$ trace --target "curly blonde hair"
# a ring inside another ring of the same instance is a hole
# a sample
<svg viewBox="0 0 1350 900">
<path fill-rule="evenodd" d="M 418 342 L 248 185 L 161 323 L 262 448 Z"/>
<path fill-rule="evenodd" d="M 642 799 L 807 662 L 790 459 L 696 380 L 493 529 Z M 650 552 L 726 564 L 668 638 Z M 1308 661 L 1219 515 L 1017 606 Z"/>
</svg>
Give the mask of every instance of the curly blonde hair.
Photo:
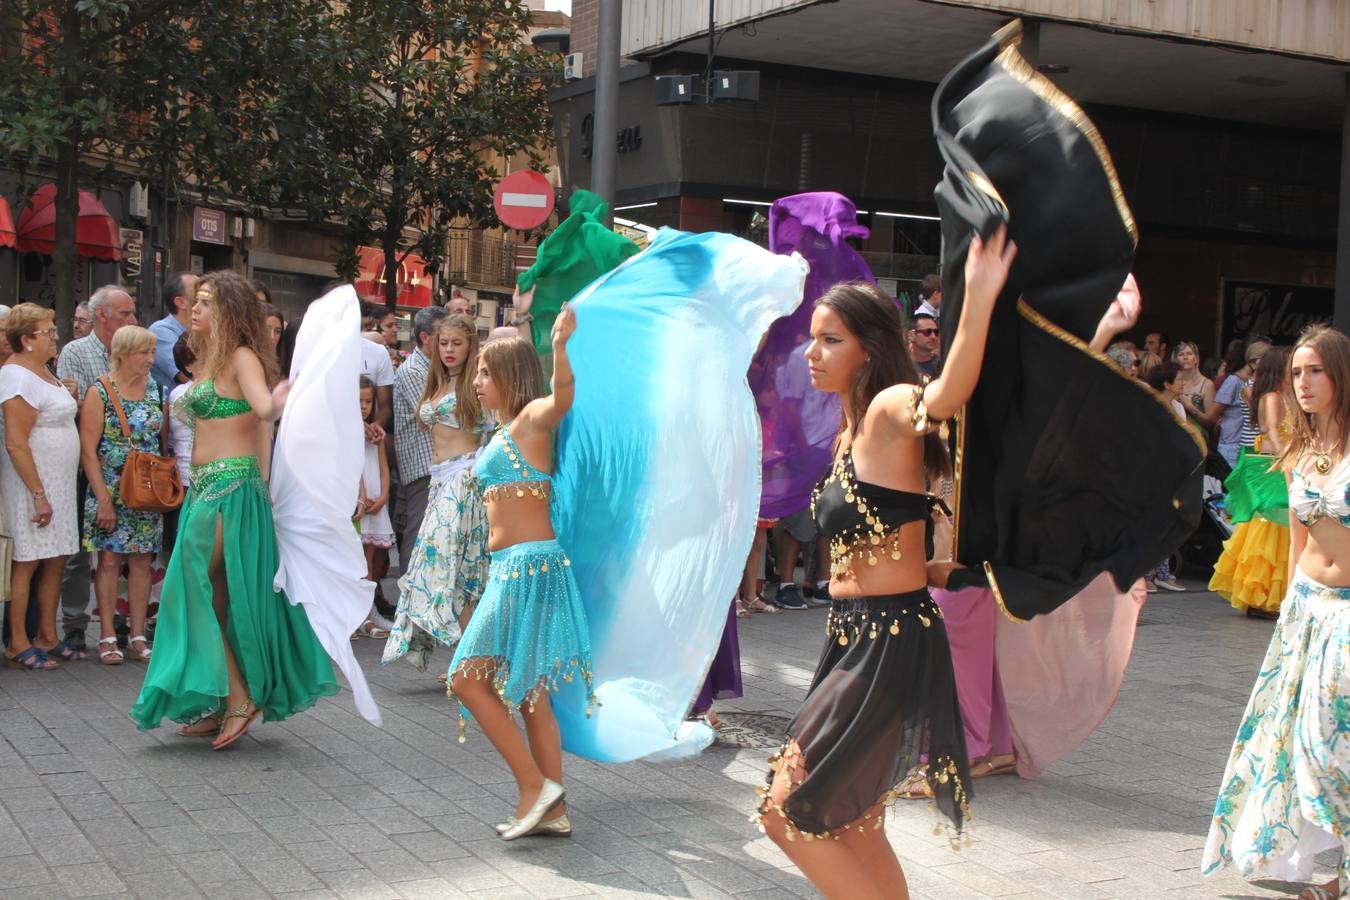
<svg viewBox="0 0 1350 900">
<path fill-rule="evenodd" d="M 208 334 L 191 333 L 190 346 L 200 362 L 202 379 L 213 378 L 220 373 L 236 349 L 246 347 L 253 351 L 262 363 L 268 385 L 274 385 L 279 379 L 276 357 L 270 336 L 267 332 L 265 311 L 250 281 L 233 271 L 215 271 L 199 279 L 194 291 L 194 304 L 204 302 L 211 304 L 211 326 Z"/>
</svg>

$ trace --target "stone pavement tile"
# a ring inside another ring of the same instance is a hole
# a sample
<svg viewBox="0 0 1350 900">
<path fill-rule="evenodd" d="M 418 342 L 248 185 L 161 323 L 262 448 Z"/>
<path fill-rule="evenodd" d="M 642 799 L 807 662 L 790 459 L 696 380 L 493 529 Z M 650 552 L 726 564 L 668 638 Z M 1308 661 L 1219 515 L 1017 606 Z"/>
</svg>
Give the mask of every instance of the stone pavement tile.
<svg viewBox="0 0 1350 900">
<path fill-rule="evenodd" d="M 41 785 L 55 796 L 62 797 L 94 793 L 100 791 L 100 783 L 85 771 L 50 774 L 40 776 Z"/>
<path fill-rule="evenodd" d="M 533 898 L 547 898 L 547 900 L 560 900 L 594 895 L 594 887 L 587 883 L 585 878 L 572 873 L 565 875 L 542 868 L 515 869 L 509 874 L 513 881 Z"/>
<path fill-rule="evenodd" d="M 126 885 L 106 863 L 98 863 L 53 867 L 52 871 L 57 882 L 65 893 L 71 897 L 84 897 L 122 893 L 127 889 Z"/>
<path fill-rule="evenodd" d="M 60 797 L 62 806 L 77 822 L 86 822 L 92 819 L 125 817 L 123 805 L 104 792 L 93 793 Z"/>
<path fill-rule="evenodd" d="M 472 855 L 459 842 L 437 831 L 429 831 L 396 835 L 392 837 L 395 842 L 423 862 L 434 862 L 442 860 L 456 859 Z"/>
<path fill-rule="evenodd" d="M 32 786 L 37 780 L 35 775 L 29 782 L 30 786 L 10 788 L 0 793 L 0 801 L 11 815 L 22 818 L 30 815 L 34 810 L 56 810 L 61 808 L 56 796 L 45 788 Z"/>
<path fill-rule="evenodd" d="M 305 817 L 297 815 L 260 818 L 257 820 L 258 824 L 282 845 L 326 841 L 329 837 L 321 828 L 313 824 Z"/>
<path fill-rule="evenodd" d="M 35 772 L 22 763 L 12 765 L 0 766 L 0 791 L 7 792 L 12 789 L 32 787 L 38 780 Z M 0 726 L 0 734 L 3 734 L 3 726 Z M 4 743 L 0 743 L 1 748 Z"/>
<path fill-rule="evenodd" d="M 536 900 L 536 895 L 524 888 L 516 886 L 507 886 L 471 892 L 468 896 L 482 900 Z"/>
<path fill-rule="evenodd" d="M 34 842 L 38 853 L 51 866 L 94 863 L 102 861 L 102 856 L 83 834 L 78 832 L 73 834 L 55 835 L 42 838 Z"/>
<path fill-rule="evenodd" d="M 397 848 L 388 837 L 369 824 L 344 824 L 327 826 L 321 829 L 327 837 L 351 853 L 392 851 Z"/>
<path fill-rule="evenodd" d="M 232 810 L 235 806 L 232 797 L 221 794 L 213 788 L 203 783 L 188 783 L 186 784 L 164 786 L 163 789 L 167 797 L 181 809 L 190 813 L 213 810 Z"/>
<path fill-rule="evenodd" d="M 0 827 L 0 871 L 2 871 L 5 857 L 27 856 L 34 853 L 33 846 L 18 828 L 13 826 Z M 5 882 L 0 878 L 0 886 Z"/>
<path fill-rule="evenodd" d="M 86 767 L 74 756 L 68 753 L 61 752 L 27 756 L 26 761 L 32 770 L 40 775 L 86 773 Z"/>
<path fill-rule="evenodd" d="M 112 868 L 125 880 L 129 876 L 139 875 L 157 872 L 177 872 L 172 856 L 161 848 L 147 841 L 146 842 L 120 845 L 105 852 L 104 857 Z"/>
<path fill-rule="evenodd" d="M 331 785 L 330 793 L 352 809 L 360 810 L 398 806 L 406 797 L 415 795 L 402 795 L 396 800 L 377 787 L 362 780 L 358 783 L 339 786 Z M 423 791 L 419 794 L 432 794 L 428 791 Z"/>
<path fill-rule="evenodd" d="M 505 816 L 510 814 L 509 807 L 498 806 L 493 816 L 489 818 L 480 818 L 464 813 L 452 815 L 424 817 L 422 821 L 438 831 L 456 839 L 463 839 L 467 836 L 491 836 L 492 827 L 496 822 L 491 822 L 490 818 L 495 818 L 497 822 L 503 821 Z"/>
<path fill-rule="evenodd" d="M 257 793 L 272 793 L 272 787 L 254 775 L 243 773 L 229 773 L 212 776 L 206 780 L 209 784 L 222 794 L 229 795 Z"/>
<path fill-rule="evenodd" d="M 286 800 L 267 793 L 232 794 L 228 799 L 237 807 L 251 817 L 257 819 L 281 816 L 296 816 L 299 811 Z"/>
<path fill-rule="evenodd" d="M 78 834 L 80 830 L 78 823 L 62 809 L 44 810 L 35 815 L 21 816 L 17 818 L 17 824 L 31 842 L 37 843 L 50 836 Z"/>
<path fill-rule="evenodd" d="M 354 786 L 367 786 L 367 782 L 364 777 L 351 772 L 341 766 L 330 763 L 321 766 L 296 768 L 298 772 L 317 786 L 324 788 L 340 788 Z M 333 793 L 346 796 L 344 791 L 334 791 Z"/>
<path fill-rule="evenodd" d="M 202 830 L 199 826 L 191 823 L 187 825 L 145 828 L 144 833 L 169 853 L 189 853 L 214 851 L 219 849 L 219 844 L 213 837 Z"/>
<path fill-rule="evenodd" d="M 338 801 L 331 799 L 300 801 L 291 801 L 292 805 L 308 819 L 318 825 L 322 826 L 352 824 L 362 824 L 364 821 L 361 815 Z"/>
<path fill-rule="evenodd" d="M 286 893 L 300 891 L 324 890 L 326 886 L 320 878 L 292 859 L 279 859 L 265 860 L 251 859 L 243 862 L 252 878 L 272 893 Z"/>
<path fill-rule="evenodd" d="M 757 890 L 765 890 L 772 887 L 772 883 L 759 873 L 751 871 L 726 859 L 720 858 L 708 861 L 684 861 L 680 863 L 681 869 L 694 875 L 716 888 L 732 894 L 737 894 Z"/>
<path fill-rule="evenodd" d="M 147 802 L 123 802 L 123 808 L 141 828 L 172 827 L 177 828 L 191 826 L 193 822 L 184 811 L 171 801 L 166 799 Z"/>
<path fill-rule="evenodd" d="M 354 808 L 365 810 L 379 808 L 392 804 L 396 804 L 417 816 L 432 816 L 453 814 L 460 811 L 461 807 L 441 794 L 430 790 L 398 794 L 396 800 L 381 793 L 372 788 L 368 788 L 386 803 L 369 802 L 353 803 Z"/>
<path fill-rule="evenodd" d="M 432 830 L 433 826 L 423 819 L 411 814 L 402 806 L 362 809 L 363 817 L 383 833 L 389 835 L 423 832 Z"/>
<path fill-rule="evenodd" d="M 119 812 L 118 814 L 84 821 L 80 823 L 81 831 L 94 846 L 101 848 L 109 848 L 129 844 L 144 843 L 148 837 L 127 816 Z"/>
<path fill-rule="evenodd" d="M 125 875 L 124 880 L 131 895 L 139 900 L 187 900 L 206 896 L 198 888 L 188 877 L 180 872 L 174 871 Z"/>
<path fill-rule="evenodd" d="M 463 858 L 438 861 L 427 863 L 437 875 L 453 884 L 460 890 L 466 893 L 512 885 L 515 883 L 502 871 L 475 856 L 471 855 Z"/>
<path fill-rule="evenodd" d="M 366 869 L 352 869 L 319 874 L 323 882 L 341 898 L 353 900 L 402 900 L 395 889 Z"/>
<path fill-rule="evenodd" d="M 226 808 L 212 808 L 193 810 L 189 814 L 199 827 L 213 836 L 218 838 L 223 835 L 248 833 L 258 831 L 254 821 L 235 808 L 228 798 L 220 798 L 230 805 Z"/>
<path fill-rule="evenodd" d="M 206 884 L 201 886 L 204 893 L 212 900 L 270 900 L 277 894 L 254 881 L 255 880 L 233 880 L 225 882 Z"/>
<path fill-rule="evenodd" d="M 199 885 L 204 885 L 227 882 L 247 877 L 244 872 L 230 855 L 222 850 L 212 850 L 171 855 L 175 865 Z"/>
<path fill-rule="evenodd" d="M 324 840 L 319 842 L 287 845 L 286 849 L 290 850 L 296 858 L 302 860 L 311 871 L 318 873 L 350 869 L 364 868 L 362 863 L 353 855 L 335 843 Z"/>
<path fill-rule="evenodd" d="M 16 888 L 52 882 L 54 876 L 38 855 L 24 855 L 0 858 L 0 885 Z"/>
<path fill-rule="evenodd" d="M 430 867 L 402 848 L 396 848 L 388 851 L 365 853 L 356 853 L 357 857 L 365 867 L 383 881 L 390 883 L 408 880 L 415 880 L 433 877 L 435 873 Z"/>
<path fill-rule="evenodd" d="M 454 885 L 442 878 L 428 878 L 409 881 L 399 882 L 391 886 L 406 900 L 461 900 L 469 896 Z"/>
<path fill-rule="evenodd" d="M 292 859 L 292 853 L 261 830 L 255 828 L 248 831 L 216 834 L 215 839 L 222 849 L 231 856 L 247 865 L 254 861 L 286 859 Z"/>
</svg>

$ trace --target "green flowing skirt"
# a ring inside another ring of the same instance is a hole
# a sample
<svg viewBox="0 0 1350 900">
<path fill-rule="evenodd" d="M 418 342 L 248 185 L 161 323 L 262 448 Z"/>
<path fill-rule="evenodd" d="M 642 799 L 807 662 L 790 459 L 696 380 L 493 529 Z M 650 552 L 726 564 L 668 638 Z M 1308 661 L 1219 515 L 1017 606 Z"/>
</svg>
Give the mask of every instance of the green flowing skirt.
<svg viewBox="0 0 1350 900">
<path fill-rule="evenodd" d="M 177 539 L 163 583 L 152 657 L 139 697 L 130 714 L 140 729 L 156 728 L 164 717 L 187 724 L 224 707 L 228 684 L 221 628 L 213 607 L 210 567 L 218 527 L 221 533 L 224 571 L 228 589 L 228 613 L 225 634 L 254 703 L 263 710 L 264 721 L 278 721 L 340 691 L 330 660 L 313 631 L 304 610 L 272 588 L 279 561 L 270 498 L 255 457 L 233 457 L 192 468 L 192 488 L 182 509 Z"/>
</svg>

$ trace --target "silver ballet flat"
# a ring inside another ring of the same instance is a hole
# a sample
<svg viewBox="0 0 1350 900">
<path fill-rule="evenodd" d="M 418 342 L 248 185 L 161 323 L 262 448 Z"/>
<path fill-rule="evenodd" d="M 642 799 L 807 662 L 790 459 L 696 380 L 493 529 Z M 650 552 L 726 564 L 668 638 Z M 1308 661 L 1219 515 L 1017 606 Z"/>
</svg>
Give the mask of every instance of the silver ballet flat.
<svg viewBox="0 0 1350 900">
<path fill-rule="evenodd" d="M 564 799 L 565 791 L 558 783 L 546 778 L 536 800 L 524 816 L 519 819 L 500 835 L 504 840 L 511 841 L 530 833 L 539 825 L 544 816 Z"/>
<path fill-rule="evenodd" d="M 525 836 L 541 836 L 570 837 L 572 832 L 570 820 L 567 814 L 563 815 L 551 820 L 541 821 L 537 827 Z M 502 834 L 516 823 L 516 819 L 513 815 L 506 823 L 502 823 L 495 826 L 498 834 Z"/>
</svg>

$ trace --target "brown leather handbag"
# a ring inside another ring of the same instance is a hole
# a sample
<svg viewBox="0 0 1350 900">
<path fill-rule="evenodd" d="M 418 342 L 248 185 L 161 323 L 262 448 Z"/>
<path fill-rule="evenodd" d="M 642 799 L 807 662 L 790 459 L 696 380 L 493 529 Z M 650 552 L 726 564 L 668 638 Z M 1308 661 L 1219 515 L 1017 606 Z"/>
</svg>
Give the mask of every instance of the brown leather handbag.
<svg viewBox="0 0 1350 900">
<path fill-rule="evenodd" d="M 171 455 L 157 455 L 149 452 L 131 449 L 128 453 L 119 481 L 119 491 L 122 505 L 130 509 L 153 512 L 167 512 L 178 508 L 184 499 L 185 491 L 175 457 Z M 112 404 L 125 438 L 130 442 L 131 431 L 119 394 L 109 378 L 102 376 L 99 380 Z M 161 428 L 161 453 L 167 451 L 165 430 Z"/>
</svg>

